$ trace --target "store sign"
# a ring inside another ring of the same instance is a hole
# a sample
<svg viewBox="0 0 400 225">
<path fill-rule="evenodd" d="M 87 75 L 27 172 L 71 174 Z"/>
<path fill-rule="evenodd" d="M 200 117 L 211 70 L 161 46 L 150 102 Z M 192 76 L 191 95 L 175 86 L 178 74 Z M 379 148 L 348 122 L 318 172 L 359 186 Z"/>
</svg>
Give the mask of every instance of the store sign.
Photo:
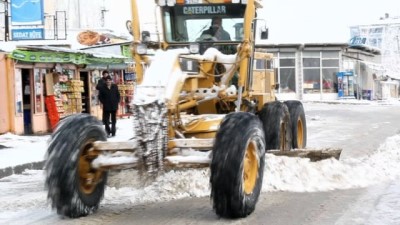
<svg viewBox="0 0 400 225">
<path fill-rule="evenodd" d="M 15 59 L 28 62 L 54 63 L 62 63 L 85 64 L 120 64 L 125 62 L 124 58 L 98 58 L 86 54 L 78 53 L 71 53 L 49 52 L 40 52 L 20 50 L 18 49 L 12 52 L 10 56 Z"/>
<path fill-rule="evenodd" d="M 349 42 L 349 45 L 352 46 L 365 45 L 367 40 L 367 38 L 358 36 L 354 36 L 356 37 L 351 38 Z"/>
<path fill-rule="evenodd" d="M 43 5 L 43 0 L 12 0 L 10 1 L 11 9 L 11 25 L 42 25 L 44 20 Z"/>
<path fill-rule="evenodd" d="M 86 60 L 86 59 L 85 55 L 81 54 L 63 53 L 41 52 L 34 52 L 19 50 L 17 49 L 12 52 L 11 55 L 12 58 L 17 59 L 22 61 L 33 62 L 40 62 L 47 63 L 45 62 L 60 63 L 70 63 L 81 64 L 85 64 Z"/>
<path fill-rule="evenodd" d="M 40 28 L 36 28 L 32 29 L 13 29 L 12 32 L 11 36 L 13 41 L 24 40 L 43 40 L 44 38 L 44 29 Z"/>
</svg>

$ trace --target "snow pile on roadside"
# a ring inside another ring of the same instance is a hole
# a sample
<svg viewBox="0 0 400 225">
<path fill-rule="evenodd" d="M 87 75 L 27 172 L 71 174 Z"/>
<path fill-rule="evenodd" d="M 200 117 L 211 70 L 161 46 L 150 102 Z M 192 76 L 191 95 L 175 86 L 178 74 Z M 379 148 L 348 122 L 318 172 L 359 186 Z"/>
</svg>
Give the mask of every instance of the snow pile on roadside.
<svg viewBox="0 0 400 225">
<path fill-rule="evenodd" d="M 380 146 L 375 154 L 359 159 L 348 159 L 339 161 L 334 159 L 329 159 L 312 163 L 307 159 L 297 158 L 277 157 L 268 153 L 266 159 L 266 166 L 262 191 L 286 191 L 303 192 L 326 191 L 337 189 L 344 189 L 364 187 L 380 183 L 385 181 L 397 179 L 400 177 L 400 140 L 400 134 L 392 137 L 387 138 L 386 142 Z"/>
<path fill-rule="evenodd" d="M 378 149 L 377 153 L 362 159 L 352 159 L 340 161 L 333 159 L 329 159 L 311 163 L 309 159 L 298 158 L 280 157 L 269 154 L 266 155 L 266 165 L 264 175 L 263 187 L 262 192 L 277 191 L 310 192 L 327 191 L 338 189 L 345 189 L 365 187 L 390 180 L 396 179 L 400 178 L 400 134 L 387 139 L 387 141 Z M 165 201 L 187 197 L 200 197 L 209 196 L 210 192 L 209 183 L 209 169 L 191 169 L 183 171 L 171 171 L 157 178 L 156 182 L 142 188 L 137 174 L 127 171 L 121 171 L 118 176 L 124 179 L 123 183 L 117 179 L 111 180 L 105 194 L 105 203 L 113 204 L 118 203 L 126 203 L 133 204 L 160 201 Z"/>
</svg>

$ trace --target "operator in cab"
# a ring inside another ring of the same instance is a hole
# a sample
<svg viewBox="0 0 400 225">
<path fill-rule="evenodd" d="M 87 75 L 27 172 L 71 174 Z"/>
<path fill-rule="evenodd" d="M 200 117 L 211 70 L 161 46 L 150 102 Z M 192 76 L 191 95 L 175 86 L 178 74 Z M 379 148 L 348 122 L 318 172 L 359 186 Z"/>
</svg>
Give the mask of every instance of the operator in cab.
<svg viewBox="0 0 400 225">
<path fill-rule="evenodd" d="M 204 31 L 203 32 L 201 36 L 205 36 L 209 35 L 214 38 L 212 39 L 219 40 L 231 40 L 230 35 L 228 32 L 223 29 L 222 24 L 222 18 L 220 17 L 213 17 L 212 20 L 210 28 Z"/>
</svg>

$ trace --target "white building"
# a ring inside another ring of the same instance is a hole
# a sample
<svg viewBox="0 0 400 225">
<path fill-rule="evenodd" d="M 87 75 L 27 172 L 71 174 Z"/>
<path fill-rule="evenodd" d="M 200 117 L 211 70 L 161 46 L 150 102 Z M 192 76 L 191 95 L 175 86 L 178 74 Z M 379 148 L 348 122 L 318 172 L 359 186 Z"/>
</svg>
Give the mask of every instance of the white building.
<svg viewBox="0 0 400 225">
<path fill-rule="evenodd" d="M 109 38 L 113 39 L 131 40 L 131 37 L 126 26 L 126 21 L 131 20 L 130 1 L 117 2 L 110 0 L 41 0 L 40 3 L 43 7 L 42 21 L 38 24 L 26 25 L 14 24 L 11 18 L 12 7 L 15 7 L 9 2 L 0 1 L 0 49 L 11 51 L 17 45 L 47 45 L 67 47 L 76 49 L 88 46 L 80 45 L 77 39 L 79 33 L 83 31 L 90 30 L 104 35 Z M 43 29 L 43 38 L 35 39 L 13 38 L 14 31 L 21 29 Z M 8 36 L 6 36 L 7 30 L 6 22 L 8 22 Z M 119 7 L 121 3 L 126 5 L 126 7 Z M 8 14 L 8 21 L 6 19 Z"/>
<path fill-rule="evenodd" d="M 400 17 L 391 17 L 387 14 L 375 23 L 371 24 L 366 24 L 358 25 L 350 27 L 351 40 L 360 42 L 363 44 L 380 49 L 382 54 L 382 60 L 381 62 L 386 71 L 384 75 L 387 75 L 393 78 L 400 79 Z"/>
</svg>

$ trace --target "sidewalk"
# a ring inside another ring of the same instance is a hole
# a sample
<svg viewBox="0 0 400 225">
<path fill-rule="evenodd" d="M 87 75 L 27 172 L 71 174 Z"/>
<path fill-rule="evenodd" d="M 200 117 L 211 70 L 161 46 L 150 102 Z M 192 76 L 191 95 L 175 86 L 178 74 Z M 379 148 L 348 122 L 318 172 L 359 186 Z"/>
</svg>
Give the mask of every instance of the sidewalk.
<svg viewBox="0 0 400 225">
<path fill-rule="evenodd" d="M 50 138 L 50 134 L 37 136 L 35 135 L 16 135 L 9 133 L 0 135 L 0 179 L 13 174 L 19 174 L 27 169 L 40 170 L 44 169 L 46 151 L 47 151 L 48 142 Z M 117 141 L 125 141 L 131 139 L 133 134 L 132 118 L 123 118 L 117 120 L 117 129 L 116 136 L 107 140 L 112 142 Z"/>
<path fill-rule="evenodd" d="M 9 133 L 5 133 L 7 134 L 0 135 L 0 179 L 4 177 L 9 176 L 13 174 L 18 174 L 22 172 L 27 169 L 43 169 L 44 163 L 45 154 L 47 147 L 47 141 L 51 135 L 37 136 L 22 136 L 16 135 Z"/>
</svg>

